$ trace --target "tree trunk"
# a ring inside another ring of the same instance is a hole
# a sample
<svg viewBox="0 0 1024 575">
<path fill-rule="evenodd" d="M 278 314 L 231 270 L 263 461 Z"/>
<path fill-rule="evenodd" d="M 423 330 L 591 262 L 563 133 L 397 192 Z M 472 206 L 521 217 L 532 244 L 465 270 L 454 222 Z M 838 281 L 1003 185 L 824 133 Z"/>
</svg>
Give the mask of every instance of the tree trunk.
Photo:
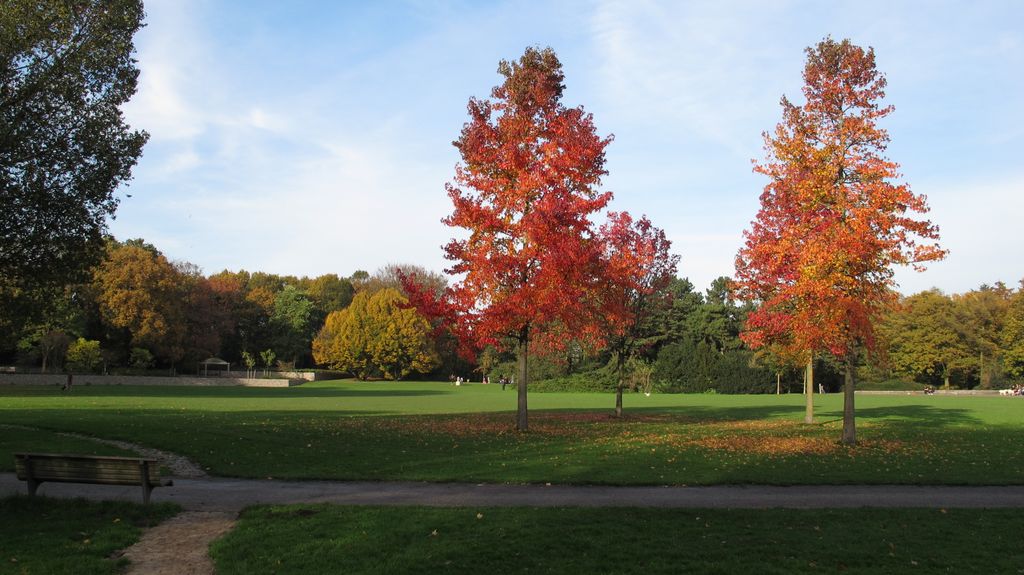
<svg viewBox="0 0 1024 575">
<path fill-rule="evenodd" d="M 814 392 L 813 369 L 813 355 L 808 361 L 806 368 L 805 389 L 806 404 L 805 413 L 805 424 L 813 424 L 814 404 Z"/>
<path fill-rule="evenodd" d="M 516 426 L 518 431 L 528 431 L 527 402 L 528 364 L 528 345 L 529 327 L 522 329 L 519 338 L 517 348 L 518 372 L 519 372 L 518 391 L 517 420 Z"/>
<path fill-rule="evenodd" d="M 615 416 L 617 418 L 621 418 L 623 409 L 623 398 L 624 376 L 624 362 L 622 359 L 622 354 L 620 353 L 617 359 L 617 368 L 618 380 L 616 389 Z"/>
<path fill-rule="evenodd" d="M 780 373 L 777 373 L 777 395 L 781 395 L 781 377 Z"/>
<path fill-rule="evenodd" d="M 845 363 L 844 398 L 843 417 L 843 427 L 842 442 L 847 445 L 856 445 L 855 412 L 854 404 L 855 396 L 855 383 L 853 359 L 848 357 Z"/>
</svg>

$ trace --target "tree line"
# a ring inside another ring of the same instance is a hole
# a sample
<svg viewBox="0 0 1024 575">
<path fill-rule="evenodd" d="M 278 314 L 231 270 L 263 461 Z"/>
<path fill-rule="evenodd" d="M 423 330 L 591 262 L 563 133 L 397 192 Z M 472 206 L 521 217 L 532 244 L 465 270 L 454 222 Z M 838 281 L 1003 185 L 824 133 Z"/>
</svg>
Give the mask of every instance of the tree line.
<svg viewBox="0 0 1024 575">
<path fill-rule="evenodd" d="M 261 367 L 327 368 L 362 378 L 400 379 L 415 377 L 445 379 L 454 373 L 478 381 L 486 374 L 493 378 L 515 376 L 514 354 L 508 346 L 488 346 L 470 362 L 458 355 L 458 341 L 434 329 L 427 317 L 410 306 L 399 273 L 414 274 L 438 292 L 447 286 L 446 278 L 414 265 L 386 265 L 372 274 L 359 270 L 345 278 L 333 273 L 311 278 L 241 270 L 204 275 L 193 263 L 171 261 L 154 246 L 141 240 L 109 241 L 102 262 L 92 270 L 91 280 L 32 297 L 41 304 L 25 310 L 15 331 L 5 330 L 0 345 L 1 362 L 49 371 L 152 370 L 194 372 L 199 362 L 215 355 L 242 369 L 247 352 Z M 1017 290 L 999 282 L 960 294 L 946 294 L 935 288 L 902 298 L 886 312 L 878 326 L 878 352 L 866 357 L 858 378 L 868 384 L 899 380 L 934 386 L 1001 388 L 1024 379 L 1024 280 Z M 648 388 L 662 392 L 770 393 L 796 391 L 802 386 L 802 371 L 751 349 L 739 336 L 754 305 L 736 301 L 731 278 L 719 277 L 703 292 L 685 278 L 672 277 L 653 299 L 658 301 L 636 331 L 632 361 L 626 367 L 628 389 L 642 389 L 635 376 L 647 372 Z M 572 338 L 566 345 L 546 346 L 542 340 L 532 353 L 531 374 L 539 389 L 614 390 L 617 384 L 616 363 L 621 357 L 612 341 L 596 347 Z M 817 380 L 829 391 L 840 388 L 840 367 L 826 357 L 819 360 Z"/>
<path fill-rule="evenodd" d="M 89 281 L 21 295 L 38 303 L 21 309 L 21 314 L 6 317 L 7 329 L 0 340 L 0 359 L 46 371 L 151 370 L 194 373 L 200 361 L 216 356 L 239 366 L 273 368 L 312 368 L 317 363 L 362 377 L 406 377 L 413 372 L 428 373 L 444 364 L 446 342 L 436 345 L 429 328 L 415 310 L 400 307 L 404 302 L 396 266 L 385 266 L 373 274 L 358 270 L 349 277 L 327 274 L 312 278 L 244 271 L 224 271 L 207 276 L 192 263 L 171 261 L 154 246 L 139 239 L 120 242 L 108 238 L 101 261 L 91 269 Z M 357 317 L 364 325 L 369 317 L 381 329 L 360 340 L 373 349 L 373 358 L 358 365 L 346 363 L 333 355 L 330 347 L 338 348 L 340 336 L 332 330 L 347 317 Z M 411 264 L 403 268 L 438 283 L 445 280 Z M 425 357 L 408 358 L 404 344 L 417 341 Z"/>
</svg>

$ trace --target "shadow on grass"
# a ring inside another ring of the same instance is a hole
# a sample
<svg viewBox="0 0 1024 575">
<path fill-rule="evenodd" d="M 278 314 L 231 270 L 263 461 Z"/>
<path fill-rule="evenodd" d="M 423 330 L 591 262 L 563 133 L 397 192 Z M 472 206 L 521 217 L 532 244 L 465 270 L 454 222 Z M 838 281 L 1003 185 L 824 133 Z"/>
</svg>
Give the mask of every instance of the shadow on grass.
<svg viewBox="0 0 1024 575">
<path fill-rule="evenodd" d="M 376 398 L 416 397 L 448 395 L 454 392 L 439 390 L 384 389 L 349 389 L 301 386 L 286 388 L 233 386 L 215 387 L 175 386 L 102 386 L 76 385 L 70 393 L 61 391 L 57 386 L 10 389 L 3 396 L 22 397 L 59 396 L 69 398 L 79 397 L 188 398 L 223 398 L 245 400 L 251 399 L 284 398 L 290 399 L 363 397 Z"/>
<path fill-rule="evenodd" d="M 774 420 L 800 421 L 803 407 L 794 405 L 762 406 L 692 406 L 630 409 L 622 420 L 614 420 L 605 408 L 531 410 L 531 424 L 548 432 L 515 434 L 513 411 L 462 414 L 414 415 L 378 410 L 344 411 L 313 410 L 208 411 L 177 409 L 100 408 L 82 409 L 33 408 L 3 411 L 5 422 L 78 432 L 105 438 L 122 439 L 186 455 L 219 476 L 256 478 L 514 482 L 558 482 L 587 484 L 836 483 L 1019 483 L 1024 474 L 1024 462 L 1017 448 L 1022 429 L 980 425 L 962 410 L 923 405 L 866 407 L 859 418 L 881 422 L 877 432 L 911 442 L 925 434 L 931 436 L 925 444 L 943 447 L 935 457 L 867 448 L 855 458 L 798 453 L 783 459 L 753 452 L 739 457 L 730 452 L 658 444 L 659 437 L 665 432 L 702 437 L 702 423 Z M 0 437 L 0 452 L 20 450 L 26 437 Z M 820 410 L 818 427 L 840 415 L 833 409 Z M 833 430 L 812 429 L 811 435 L 832 434 Z M 32 449 L 46 451 L 46 436 Z M 628 438 L 624 443 L 599 441 L 603 438 Z M 970 423 L 968 433 L 955 426 Z M 0 468 L 10 470 L 10 457 Z M 616 421 L 623 423 L 620 435 Z"/>
<path fill-rule="evenodd" d="M 959 408 L 940 407 L 928 405 L 903 405 L 899 406 L 875 407 L 856 409 L 856 416 L 858 420 L 883 420 L 889 425 L 927 425 L 931 427 L 949 427 L 984 423 L 981 419 L 971 414 L 970 410 Z M 841 421 L 843 414 L 841 410 L 830 410 L 821 412 L 822 416 Z"/>
</svg>

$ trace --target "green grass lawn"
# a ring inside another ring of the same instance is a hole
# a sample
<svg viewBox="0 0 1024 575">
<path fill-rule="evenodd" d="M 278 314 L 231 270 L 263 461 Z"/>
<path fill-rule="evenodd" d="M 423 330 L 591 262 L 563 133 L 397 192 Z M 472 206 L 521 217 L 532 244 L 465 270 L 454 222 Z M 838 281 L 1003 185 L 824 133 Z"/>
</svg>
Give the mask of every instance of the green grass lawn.
<svg viewBox="0 0 1024 575">
<path fill-rule="evenodd" d="M 123 502 L 91 502 L 83 500 L 60 500 L 41 497 L 30 498 L 21 496 L 0 499 L 0 574 L 79 575 L 120 573 L 126 561 L 111 556 L 137 542 L 143 527 L 152 526 L 178 513 L 178 506 L 167 503 L 146 506 Z"/>
<path fill-rule="evenodd" d="M 8 386 L 0 387 L 0 422 L 132 441 L 188 455 L 216 475 L 246 477 L 621 484 L 709 484 L 732 483 L 802 484 L 839 483 L 961 484 L 1024 484 L 1024 402 L 1014 397 L 858 396 L 858 446 L 850 449 L 839 444 L 842 399 L 839 393 L 817 398 L 817 424 L 802 425 L 803 396 L 633 395 L 626 396 L 626 419 L 609 418 L 614 399 L 611 394 L 561 393 L 530 394 L 531 432 L 513 432 L 515 392 L 492 385 L 453 386 L 435 383 L 394 383 L 323 382 L 288 389 L 83 386 L 63 395 L 56 388 Z M 11 451 L 65 451 L 67 446 L 48 447 L 50 434 L 5 433 L 0 436 L 0 469 L 12 469 Z"/>
<path fill-rule="evenodd" d="M 236 529 L 211 547 L 219 574 L 298 573 L 452 573 L 665 574 L 686 573 L 715 574 L 876 573 L 1020 573 L 1024 566 L 1024 539 L 1020 538 L 1018 510 L 679 510 L 563 508 L 462 508 L 306 506 L 256 507 L 245 511 Z"/>
</svg>

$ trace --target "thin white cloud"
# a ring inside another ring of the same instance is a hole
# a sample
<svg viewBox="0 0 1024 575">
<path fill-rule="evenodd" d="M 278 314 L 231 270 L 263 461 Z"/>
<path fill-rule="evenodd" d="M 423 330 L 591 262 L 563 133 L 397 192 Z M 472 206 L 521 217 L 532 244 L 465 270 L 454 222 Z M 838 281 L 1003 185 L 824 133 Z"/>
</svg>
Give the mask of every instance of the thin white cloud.
<svg viewBox="0 0 1024 575">
<path fill-rule="evenodd" d="M 664 128 L 670 127 L 741 156 L 747 156 L 759 132 L 749 130 L 769 110 L 773 110 L 781 92 L 769 88 L 766 97 L 765 87 L 779 84 L 769 63 L 775 44 L 758 45 L 765 19 L 773 13 L 772 4 L 746 3 L 741 11 L 734 3 L 720 2 L 692 3 L 611 0 L 599 3 L 591 24 L 598 55 L 600 85 L 617 110 L 629 113 L 631 121 L 643 122 Z M 792 70 L 789 76 L 798 80 L 798 70 Z M 762 82 L 770 78 L 775 82 Z"/>
<path fill-rule="evenodd" d="M 207 66 L 209 46 L 205 46 L 191 19 L 194 9 L 187 0 L 166 2 L 147 2 L 147 24 L 136 38 L 140 75 L 138 92 L 125 107 L 125 113 L 131 124 L 148 130 L 154 140 L 193 140 L 203 133 L 207 122 L 201 104 L 192 98 L 198 86 L 204 85 L 202 78 Z"/>
</svg>

